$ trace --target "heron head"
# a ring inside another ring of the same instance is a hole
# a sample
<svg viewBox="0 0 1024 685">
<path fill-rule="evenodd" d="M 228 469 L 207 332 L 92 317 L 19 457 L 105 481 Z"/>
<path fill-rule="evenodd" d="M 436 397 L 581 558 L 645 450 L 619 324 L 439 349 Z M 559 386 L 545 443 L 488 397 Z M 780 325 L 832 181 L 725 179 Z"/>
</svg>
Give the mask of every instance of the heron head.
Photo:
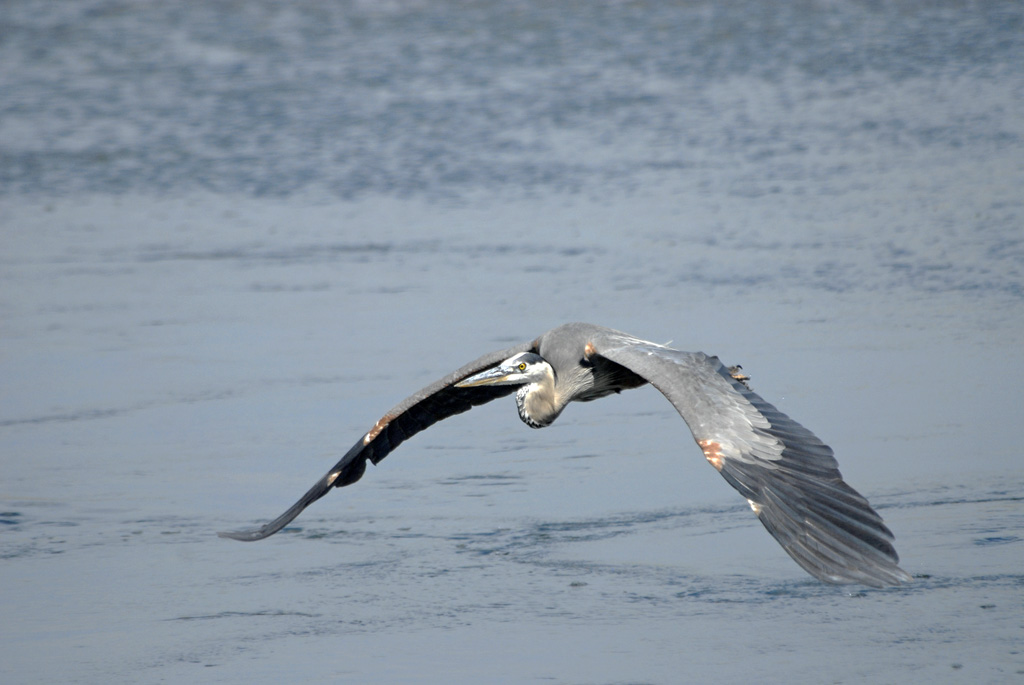
<svg viewBox="0 0 1024 685">
<path fill-rule="evenodd" d="M 454 385 L 461 388 L 489 385 L 526 385 L 539 382 L 553 374 L 553 370 L 549 363 L 539 355 L 531 352 L 524 352 L 505 360 L 496 366 L 462 380 Z"/>
</svg>

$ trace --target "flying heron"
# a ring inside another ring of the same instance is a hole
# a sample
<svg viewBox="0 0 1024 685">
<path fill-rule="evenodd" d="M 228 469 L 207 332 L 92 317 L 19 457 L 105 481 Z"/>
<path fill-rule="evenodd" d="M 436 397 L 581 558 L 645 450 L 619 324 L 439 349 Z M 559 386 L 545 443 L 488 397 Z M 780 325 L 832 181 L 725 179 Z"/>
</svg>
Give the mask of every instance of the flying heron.
<svg viewBox="0 0 1024 685">
<path fill-rule="evenodd" d="M 685 421 L 708 462 L 746 499 L 757 518 L 799 565 L 813 576 L 828 583 L 857 583 L 880 587 L 912 580 L 899 566 L 892 534 L 866 500 L 843 480 L 832 450 L 812 433 L 751 391 L 739 367 L 725 367 L 715 356 L 677 350 L 594 324 L 570 323 L 550 330 L 533 341 L 484 355 L 409 397 L 383 416 L 308 492 L 283 514 L 263 526 L 218 535 L 242 541 L 260 540 L 276 533 L 334 487 L 348 486 L 362 478 L 368 461 L 377 464 L 408 438 L 439 421 L 515 392 L 520 419 L 532 428 L 549 426 L 571 401 L 590 401 L 649 383 L 666 396 Z"/>
</svg>

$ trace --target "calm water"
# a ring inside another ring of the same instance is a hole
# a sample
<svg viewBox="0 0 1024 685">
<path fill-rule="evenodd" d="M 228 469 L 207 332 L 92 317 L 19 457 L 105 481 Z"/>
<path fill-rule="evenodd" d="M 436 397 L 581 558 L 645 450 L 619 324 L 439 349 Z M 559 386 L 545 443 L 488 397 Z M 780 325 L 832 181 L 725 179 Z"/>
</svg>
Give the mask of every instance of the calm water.
<svg viewBox="0 0 1024 685">
<path fill-rule="evenodd" d="M 0 10 L 0 676 L 4 682 L 544 682 L 573 683 L 784 682 L 999 683 L 1024 681 L 1024 456 L 1020 447 L 1024 345 L 1024 13 L 1019 3 L 747 3 L 539 2 L 165 3 L 5 2 Z M 743 364 L 757 390 L 834 446 L 847 479 L 874 502 L 893 530 L 912 585 L 884 590 L 820 585 L 794 565 L 702 457 L 670 404 L 649 388 L 569 409 L 552 428 L 534 432 L 521 425 L 510 398 L 441 424 L 404 445 L 357 484 L 317 502 L 282 535 L 248 546 L 213 535 L 278 515 L 399 399 L 482 353 L 530 338 L 565 320 L 592 321 Z"/>
</svg>

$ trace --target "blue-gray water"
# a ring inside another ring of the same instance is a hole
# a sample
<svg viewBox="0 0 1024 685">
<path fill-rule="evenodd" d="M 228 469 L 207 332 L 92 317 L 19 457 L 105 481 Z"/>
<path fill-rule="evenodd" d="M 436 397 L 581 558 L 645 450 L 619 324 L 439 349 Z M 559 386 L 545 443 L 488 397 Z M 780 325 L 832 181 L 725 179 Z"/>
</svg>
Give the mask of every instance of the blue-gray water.
<svg viewBox="0 0 1024 685">
<path fill-rule="evenodd" d="M 997 683 L 1024 681 L 1024 467 L 1020 434 L 1024 353 L 1024 9 L 1017 2 L 664 2 L 4 2 L 0 10 L 0 676 L 6 682 Z M 510 398 L 452 419 L 406 443 L 355 486 L 329 494 L 276 538 L 246 546 L 213 535 L 280 514 L 395 402 L 481 353 L 530 338 L 565 320 L 587 320 L 743 364 L 756 390 L 834 446 L 846 479 L 871 499 L 893 530 L 912 585 L 884 590 L 820 585 L 791 562 L 702 456 L 671 406 L 650 387 L 568 410 L 553 427 L 535 432 L 521 425 Z"/>
</svg>

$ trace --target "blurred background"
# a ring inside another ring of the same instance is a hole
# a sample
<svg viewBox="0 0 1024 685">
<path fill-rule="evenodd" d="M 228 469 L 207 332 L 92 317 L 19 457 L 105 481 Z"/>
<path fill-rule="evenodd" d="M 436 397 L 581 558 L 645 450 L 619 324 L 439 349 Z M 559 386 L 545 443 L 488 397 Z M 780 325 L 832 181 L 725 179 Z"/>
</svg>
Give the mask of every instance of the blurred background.
<svg viewBox="0 0 1024 685">
<path fill-rule="evenodd" d="M 1024 353 L 1024 8 L 1017 2 L 220 2 L 13 1 L 0 4 L 0 542 L 0 674 L 8 682 L 441 682 L 661 683 L 766 678 L 798 682 L 1009 682 L 1024 675 L 1022 458 L 1019 438 Z M 571 320 L 588 321 L 744 365 L 754 389 L 834 447 L 844 475 L 887 519 L 914 584 L 884 591 L 820 585 L 795 566 L 703 458 L 674 409 L 650 387 L 570 409 L 550 429 L 527 430 L 508 398 L 440 424 L 405 444 L 355 486 L 328 495 L 276 538 L 246 546 L 213 535 L 277 516 L 395 403 L 468 361 Z"/>
</svg>

